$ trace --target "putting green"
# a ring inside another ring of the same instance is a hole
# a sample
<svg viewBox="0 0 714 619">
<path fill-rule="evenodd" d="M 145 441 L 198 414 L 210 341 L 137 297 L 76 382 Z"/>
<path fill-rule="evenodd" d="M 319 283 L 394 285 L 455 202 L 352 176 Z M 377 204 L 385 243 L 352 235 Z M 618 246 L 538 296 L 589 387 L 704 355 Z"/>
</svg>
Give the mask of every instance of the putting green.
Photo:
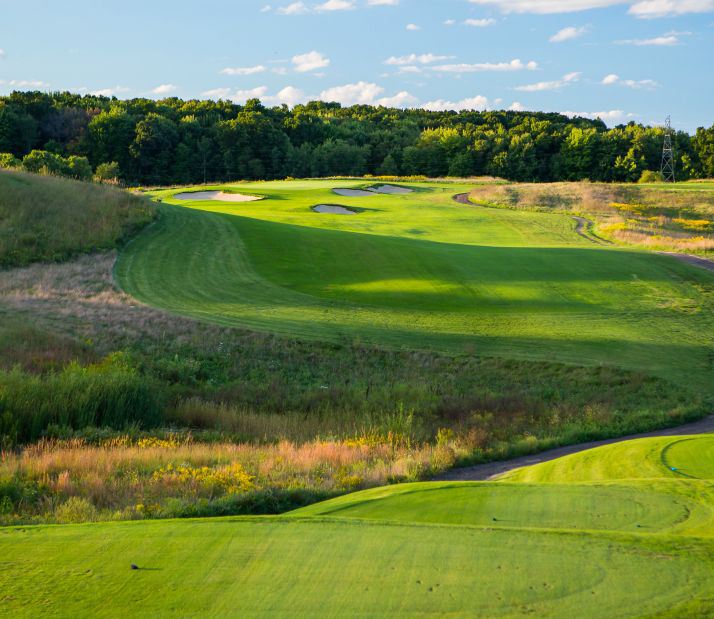
<svg viewBox="0 0 714 619">
<path fill-rule="evenodd" d="M 695 436 L 646 438 L 616 443 L 577 453 L 550 461 L 512 471 L 501 476 L 501 480 L 525 482 L 547 482 L 551 483 L 645 479 L 659 480 L 696 479 L 705 480 L 714 478 L 714 435 L 696 435 Z"/>
<path fill-rule="evenodd" d="M 203 188 L 238 191 L 267 198 L 261 201 L 237 204 L 208 201 L 173 200 L 171 196 L 186 189 L 155 192 L 164 204 L 161 220 L 131 243 L 117 260 L 116 277 L 123 288 L 142 301 L 170 311 L 222 324 L 331 341 L 358 341 L 401 347 L 561 361 L 586 365 L 604 363 L 643 370 L 711 389 L 711 350 L 714 345 L 714 275 L 665 256 L 595 246 L 574 233 L 575 222 L 568 216 L 456 205 L 451 196 L 470 187 L 450 184 L 412 184 L 413 194 L 336 197 L 331 188 L 366 186 L 354 181 L 286 181 Z M 337 202 L 359 213 L 349 217 L 313 212 L 312 206 Z"/>
<path fill-rule="evenodd" d="M 626 531 L 646 530 L 650 532 L 667 530 L 689 518 L 690 513 L 698 508 L 696 503 L 683 497 L 655 491 L 642 487 L 605 485 L 598 486 L 582 485 L 498 484 L 478 482 L 471 483 L 454 482 L 449 484 L 425 483 L 375 489 L 327 501 L 296 511 L 295 515 L 328 516 L 394 521 L 444 523 L 504 527 Z"/>
</svg>

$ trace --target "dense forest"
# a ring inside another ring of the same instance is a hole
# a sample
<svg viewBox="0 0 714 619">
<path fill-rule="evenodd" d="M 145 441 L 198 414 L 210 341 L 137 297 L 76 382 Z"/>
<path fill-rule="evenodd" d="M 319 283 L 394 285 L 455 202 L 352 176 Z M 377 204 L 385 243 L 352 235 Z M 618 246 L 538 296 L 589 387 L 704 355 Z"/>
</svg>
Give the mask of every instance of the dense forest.
<svg viewBox="0 0 714 619">
<path fill-rule="evenodd" d="M 229 101 L 124 99 L 67 93 L 15 92 L 0 99 L 0 167 L 19 167 L 79 178 L 117 179 L 127 184 L 159 184 L 348 175 L 496 176 L 518 181 L 592 180 L 597 181 L 637 181 L 645 170 L 659 170 L 663 130 L 632 123 L 608 129 L 602 121 L 550 113 L 499 111 L 432 112 L 420 109 L 397 109 L 360 105 L 344 108 L 336 103 L 313 102 L 302 106 L 265 108 L 257 99 L 240 106 Z M 698 129 L 694 136 L 679 131 L 675 137 L 677 179 L 714 177 L 714 126 Z"/>
</svg>

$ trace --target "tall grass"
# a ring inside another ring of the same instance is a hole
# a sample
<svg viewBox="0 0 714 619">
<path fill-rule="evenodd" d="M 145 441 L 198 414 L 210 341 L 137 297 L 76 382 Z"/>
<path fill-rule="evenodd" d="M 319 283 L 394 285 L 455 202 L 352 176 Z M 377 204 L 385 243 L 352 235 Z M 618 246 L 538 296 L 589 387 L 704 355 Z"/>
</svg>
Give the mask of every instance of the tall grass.
<svg viewBox="0 0 714 619">
<path fill-rule="evenodd" d="M 77 254 L 115 247 L 130 237 L 153 219 L 155 211 L 149 201 L 115 188 L 50 176 L 43 176 L 17 171 L 0 170 L 0 267 L 16 266 L 38 261 L 59 261 Z"/>
<path fill-rule="evenodd" d="M 37 440 L 53 427 L 80 429 L 90 426 L 100 427 L 106 426 L 118 429 L 134 425 L 154 428 L 162 422 L 162 407 L 152 381 L 127 368 L 114 366 L 110 363 L 85 367 L 72 363 L 61 371 L 39 376 L 28 375 L 20 370 L 0 371 L 0 443 L 13 444 Z"/>
<path fill-rule="evenodd" d="M 477 204 L 541 211 L 575 213 L 596 220 L 598 234 L 626 244 L 644 246 L 650 249 L 705 254 L 714 252 L 714 191 L 684 191 L 680 192 L 645 186 L 580 182 L 570 183 L 479 185 L 470 194 L 470 199 Z"/>
<path fill-rule="evenodd" d="M 445 444 L 410 446 L 402 444 L 359 441 L 312 441 L 301 444 L 285 441 L 270 445 L 215 443 L 193 443 L 189 437 L 132 441 L 126 437 L 119 437 L 99 445 L 91 445 L 77 440 L 66 442 L 43 441 L 18 453 L 5 452 L 0 459 L 0 523 L 82 521 L 100 519 L 131 519 L 240 513 L 275 513 L 349 491 L 399 481 L 413 481 L 444 470 L 454 462 L 454 448 Z"/>
</svg>

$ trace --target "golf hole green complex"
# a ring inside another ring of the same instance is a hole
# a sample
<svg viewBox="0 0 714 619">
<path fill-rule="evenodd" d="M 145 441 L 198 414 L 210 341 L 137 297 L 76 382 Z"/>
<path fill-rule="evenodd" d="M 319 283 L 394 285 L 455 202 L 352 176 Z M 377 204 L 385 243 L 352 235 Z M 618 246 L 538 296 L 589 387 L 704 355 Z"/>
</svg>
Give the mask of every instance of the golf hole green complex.
<svg viewBox="0 0 714 619">
<path fill-rule="evenodd" d="M 120 286 L 141 301 L 166 310 L 223 325 L 331 342 L 363 342 L 388 347 L 566 362 L 579 365 L 614 365 L 714 389 L 709 356 L 714 343 L 714 297 L 707 292 L 714 284 L 713 273 L 646 251 L 597 246 L 576 233 L 576 224 L 570 216 L 455 204 L 452 195 L 468 192 L 469 186 L 456 183 L 406 183 L 395 193 L 377 193 L 358 181 L 332 180 L 246 183 L 209 188 L 225 195 L 263 196 L 264 200 L 239 203 L 190 198 L 190 189 L 161 191 L 151 194 L 162 201 L 160 221 L 137 237 L 120 255 L 114 272 Z M 333 206 L 336 190 L 364 192 L 368 197 L 341 196 L 339 206 L 317 214 L 315 205 Z"/>
<path fill-rule="evenodd" d="M 10 527 L 0 530 L 2 556 L 0 617 L 37 617 L 39 599 L 46 616 L 256 617 L 301 618 L 483 617 L 508 619 L 525 616 L 561 618 L 710 617 L 714 611 L 712 580 L 714 500 L 710 479 L 679 478 L 661 462 L 663 452 L 687 449 L 676 454 L 682 468 L 706 460 L 713 437 L 643 439 L 595 449 L 512 473 L 505 482 L 427 482 L 375 488 L 320 503 L 280 516 L 102 523 L 79 525 Z M 617 469 L 631 479 L 619 479 Z"/>
</svg>

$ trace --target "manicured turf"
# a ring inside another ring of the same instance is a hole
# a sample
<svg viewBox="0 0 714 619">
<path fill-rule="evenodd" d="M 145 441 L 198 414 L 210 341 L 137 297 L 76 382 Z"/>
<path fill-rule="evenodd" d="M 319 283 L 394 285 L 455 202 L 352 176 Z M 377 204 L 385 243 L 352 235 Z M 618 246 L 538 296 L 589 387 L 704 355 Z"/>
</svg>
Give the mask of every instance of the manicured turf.
<svg viewBox="0 0 714 619">
<path fill-rule="evenodd" d="M 582 475 L 573 457 L 558 460 L 545 476 L 556 483 L 533 482 L 423 483 L 373 489 L 308 507 L 286 516 L 0 528 L 0 617 L 111 617 L 122 616 L 181 617 L 523 617 L 709 617 L 714 613 L 713 556 L 714 493 L 708 480 L 671 476 L 670 457 L 685 469 L 702 462 L 700 473 L 709 475 L 714 436 L 641 440 L 577 455 L 600 471 L 598 482 L 577 481 Z M 620 480 L 614 460 L 631 473 L 643 467 L 646 479 Z"/>
<path fill-rule="evenodd" d="M 674 479 L 709 480 L 714 479 L 714 437 L 709 435 L 686 437 L 666 437 L 642 439 L 617 443 L 600 447 L 529 467 L 515 470 L 502 476 L 503 480 L 530 482 L 570 482 L 643 479 Z"/>
<path fill-rule="evenodd" d="M 165 204 L 161 221 L 130 244 L 117 263 L 116 276 L 122 287 L 142 301 L 178 313 L 224 324 L 330 341 L 359 341 L 393 346 L 533 359 L 556 360 L 586 365 L 605 363 L 649 372 L 711 389 L 714 340 L 714 275 L 664 256 L 596 246 L 575 233 L 575 222 L 568 216 L 457 205 L 451 197 L 470 188 L 455 184 L 413 183 L 414 193 L 406 195 L 377 195 L 361 198 L 336 196 L 331 188 L 365 186 L 357 181 L 297 181 L 242 184 L 232 189 L 267 198 L 256 203 L 171 200 L 177 189 L 155 192 Z M 314 213 L 312 205 L 341 204 L 360 212 L 350 216 Z"/>
</svg>

